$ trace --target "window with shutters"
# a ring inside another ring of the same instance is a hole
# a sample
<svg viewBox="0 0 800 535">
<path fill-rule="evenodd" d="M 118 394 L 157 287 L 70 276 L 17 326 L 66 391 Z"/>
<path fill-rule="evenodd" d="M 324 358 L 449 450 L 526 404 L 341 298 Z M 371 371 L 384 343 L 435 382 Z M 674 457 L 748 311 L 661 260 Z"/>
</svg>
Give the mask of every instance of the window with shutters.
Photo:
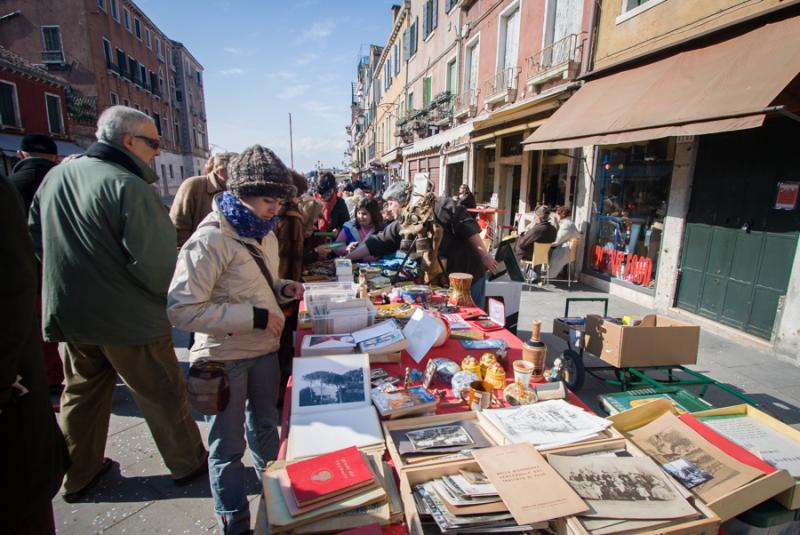
<svg viewBox="0 0 800 535">
<path fill-rule="evenodd" d="M 117 61 L 117 65 L 119 69 L 120 74 L 124 76 L 127 71 L 127 65 L 125 53 L 122 49 L 116 48 Z"/>
<path fill-rule="evenodd" d="M 497 71 L 514 68 L 516 67 L 519 41 L 519 21 L 520 15 L 519 2 L 516 2 L 501 13 L 499 27 L 499 41 L 497 64 Z"/>
<path fill-rule="evenodd" d="M 42 26 L 41 30 L 42 34 L 42 63 L 64 63 L 64 56 L 61 35 L 59 26 Z"/>
<path fill-rule="evenodd" d="M 124 28 L 130 32 L 131 32 L 130 13 L 128 9 L 123 7 L 123 24 Z"/>
<path fill-rule="evenodd" d="M 427 39 L 429 36 L 437 26 L 438 10 L 438 0 L 427 0 L 423 7 L 423 39 Z"/>
<path fill-rule="evenodd" d="M 393 55 L 394 75 L 398 75 L 400 71 L 399 46 L 400 44 L 396 43 L 393 48 Z"/>
<path fill-rule="evenodd" d="M 456 95 L 457 81 L 457 68 L 456 58 L 454 58 L 447 63 L 447 69 L 446 88 L 448 92 L 452 95 Z"/>
<path fill-rule="evenodd" d="M 147 70 L 145 65 L 141 64 L 139 64 L 140 74 L 140 82 L 143 87 L 147 88 Z"/>
<path fill-rule="evenodd" d="M 106 11 L 106 9 L 105 0 L 98 0 L 98 6 L 101 10 Z"/>
<path fill-rule="evenodd" d="M 141 41 L 142 40 L 141 23 L 139 19 L 138 18 L 134 18 L 134 33 L 137 39 Z"/>
<path fill-rule="evenodd" d="M 17 89 L 15 84 L 0 79 L 0 125 L 20 128 L 21 126 Z"/>
<path fill-rule="evenodd" d="M 118 0 L 110 0 L 111 12 L 112 18 L 118 22 L 120 21 L 119 14 Z"/>
<path fill-rule="evenodd" d="M 410 48 L 410 57 L 414 56 L 417 51 L 418 47 L 418 17 L 417 16 L 409 29 L 410 31 L 409 37 L 410 41 L 409 49 Z"/>
<path fill-rule="evenodd" d="M 403 32 L 403 61 L 408 62 L 411 56 L 410 49 L 410 27 Z"/>
<path fill-rule="evenodd" d="M 428 76 L 423 79 L 423 108 L 427 108 L 429 106 L 432 99 L 432 77 Z"/>
<path fill-rule="evenodd" d="M 59 96 L 45 92 L 45 101 L 47 113 L 49 129 L 50 133 L 55 134 L 64 134 L 64 128 L 61 104 L 61 100 Z"/>
<path fill-rule="evenodd" d="M 158 135 L 162 137 L 162 131 L 160 114 L 154 112 L 153 115 L 153 119 L 157 128 Z"/>
<path fill-rule="evenodd" d="M 478 66 L 479 61 L 480 43 L 478 36 L 475 39 L 467 44 L 465 56 L 464 87 L 467 92 L 477 88 Z"/>
<path fill-rule="evenodd" d="M 111 43 L 105 38 L 103 38 L 102 41 L 104 57 L 106 63 L 106 67 L 110 69 L 113 65 L 113 62 L 111 48 Z"/>
<path fill-rule="evenodd" d="M 445 13 L 449 13 L 457 3 L 459 1 L 457 0 L 445 0 Z"/>
<path fill-rule="evenodd" d="M 413 104 L 413 92 L 409 92 L 407 95 L 406 103 L 406 107 L 407 113 L 411 113 L 414 109 Z"/>
<path fill-rule="evenodd" d="M 151 33 L 149 29 L 145 27 L 145 43 L 148 49 L 151 49 L 152 47 L 151 37 Z"/>
<path fill-rule="evenodd" d="M 110 99 L 112 106 L 114 106 L 118 105 L 119 101 L 118 95 L 116 93 L 112 92 L 110 94 Z"/>
</svg>

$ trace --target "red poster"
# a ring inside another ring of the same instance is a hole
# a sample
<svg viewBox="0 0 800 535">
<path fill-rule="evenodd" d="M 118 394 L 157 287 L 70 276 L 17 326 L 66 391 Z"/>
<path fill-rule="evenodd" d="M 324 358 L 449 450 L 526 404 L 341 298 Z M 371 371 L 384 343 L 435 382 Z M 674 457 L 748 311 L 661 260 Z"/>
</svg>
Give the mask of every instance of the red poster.
<svg viewBox="0 0 800 535">
<path fill-rule="evenodd" d="M 800 192 L 800 182 L 779 182 L 777 196 L 774 209 L 783 210 L 793 210 L 797 207 L 798 195 Z"/>
</svg>

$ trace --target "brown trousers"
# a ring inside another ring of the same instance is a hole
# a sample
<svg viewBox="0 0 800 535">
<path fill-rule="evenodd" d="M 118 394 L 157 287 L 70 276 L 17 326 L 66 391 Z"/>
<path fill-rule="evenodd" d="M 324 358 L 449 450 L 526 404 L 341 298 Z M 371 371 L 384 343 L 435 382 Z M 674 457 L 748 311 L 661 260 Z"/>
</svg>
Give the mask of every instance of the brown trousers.
<svg viewBox="0 0 800 535">
<path fill-rule="evenodd" d="M 205 449 L 198 428 L 189 411 L 184 380 L 170 338 L 153 344 L 137 346 L 98 346 L 67 343 L 64 362 L 65 386 L 61 401 L 61 423 L 73 464 L 64 478 L 64 492 L 75 492 L 86 486 L 100 470 L 103 461 L 112 406 L 112 398 L 118 373 L 127 386 L 143 414 L 166 465 L 175 479 L 184 477 L 199 467 L 205 456 Z"/>
</svg>

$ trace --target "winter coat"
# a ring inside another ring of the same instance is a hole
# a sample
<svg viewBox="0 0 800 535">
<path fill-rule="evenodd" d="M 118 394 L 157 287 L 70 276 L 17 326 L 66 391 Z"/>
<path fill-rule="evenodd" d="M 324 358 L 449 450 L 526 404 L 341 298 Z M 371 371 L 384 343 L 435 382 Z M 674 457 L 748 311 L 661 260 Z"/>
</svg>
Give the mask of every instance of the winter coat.
<svg viewBox="0 0 800 535">
<path fill-rule="evenodd" d="M 257 310 L 266 310 L 268 314 L 283 314 L 279 305 L 293 300 L 281 297 L 279 302 L 275 294 L 282 296 L 283 288 L 292 281 L 278 278 L 279 262 L 277 237 L 271 232 L 260 241 L 240 236 L 222 214 L 215 199 L 211 212 L 181 249 L 177 265 L 169 290 L 167 310 L 170 319 L 176 327 L 195 332 L 195 341 L 190 353 L 191 361 L 203 358 L 214 360 L 236 360 L 256 357 L 277 351 L 280 339 L 274 337 L 265 329 L 255 327 Z M 257 264 L 246 247 L 245 242 L 257 247 L 273 277 L 275 289 L 270 288 Z"/>
<path fill-rule="evenodd" d="M 151 185 L 158 177 L 153 170 L 133 154 L 116 145 L 102 142 L 92 145 L 84 155 L 52 169 L 34 197 L 29 216 L 29 227 L 37 254 L 43 265 L 43 329 L 46 340 L 93 345 L 145 345 L 171 338 L 171 327 L 166 314 L 166 294 L 177 257 L 175 230 L 159 197 Z"/>
<path fill-rule="evenodd" d="M 327 220 L 320 220 L 319 225 L 321 230 L 328 232 L 331 231 L 340 231 L 343 227 L 344 223 L 350 220 L 350 214 L 347 205 L 343 199 L 338 196 L 336 202 L 330 213 Z"/>
<path fill-rule="evenodd" d="M 559 247 L 568 243 L 574 238 L 581 239 L 581 233 L 570 218 L 565 218 L 560 220 L 555 241 L 553 242 L 552 247 Z"/>
<path fill-rule="evenodd" d="M 31 157 L 23 159 L 16 164 L 8 178 L 10 182 L 14 185 L 21 196 L 24 203 L 25 210 L 27 214 L 36 192 L 43 180 L 45 176 L 52 168 L 56 166 L 56 163 L 44 158 Z"/>
<path fill-rule="evenodd" d="M 5 491 L 0 506 L 4 530 L 16 533 L 20 522 L 48 505 L 61 486 L 63 476 L 69 465 L 67 447 L 53 412 L 44 368 L 35 303 L 37 288 L 37 272 L 33 249 L 26 225 L 22 202 L 15 188 L 0 177 L 0 226 L 2 233 L 0 240 L 0 276 L 4 282 L 0 289 L 0 300 L 3 304 L 3 311 L 0 315 L 0 343 L 3 349 L 0 353 L 0 470 Z M 12 393 L 11 386 L 18 376 L 28 393 L 9 400 Z"/>
<path fill-rule="evenodd" d="M 225 190 L 225 184 L 212 172 L 205 176 L 199 176 L 191 177 L 182 182 L 177 192 L 169 212 L 170 218 L 175 226 L 177 233 L 177 244 L 179 248 L 185 243 L 201 222 L 212 211 L 212 200 L 215 195 Z"/>
<path fill-rule="evenodd" d="M 296 281 L 301 281 L 303 265 L 304 243 L 304 225 L 302 215 L 299 211 L 296 204 L 292 203 L 286 207 L 285 211 L 281 214 L 280 219 L 276 227 L 275 232 L 279 245 L 279 255 L 280 263 L 279 274 L 280 278 Z"/>
<path fill-rule="evenodd" d="M 525 261 L 530 262 L 533 255 L 534 243 L 552 243 L 556 240 L 557 231 L 555 227 L 547 222 L 533 224 L 517 241 L 515 248 L 515 253 L 519 261 Z"/>
</svg>

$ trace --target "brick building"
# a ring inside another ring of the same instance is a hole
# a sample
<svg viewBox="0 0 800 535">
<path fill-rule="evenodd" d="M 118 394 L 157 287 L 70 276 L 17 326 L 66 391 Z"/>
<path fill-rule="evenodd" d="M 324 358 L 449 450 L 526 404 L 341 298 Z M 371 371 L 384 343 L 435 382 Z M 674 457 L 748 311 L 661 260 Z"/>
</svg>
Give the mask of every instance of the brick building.
<svg viewBox="0 0 800 535">
<path fill-rule="evenodd" d="M 96 118 L 104 109 L 116 104 L 132 106 L 153 117 L 162 139 L 162 152 L 153 164 L 162 180 L 155 186 L 166 200 L 171 198 L 182 180 L 202 170 L 207 154 L 206 122 L 201 80 L 202 66 L 191 57 L 192 80 L 186 80 L 184 62 L 175 59 L 191 56 L 184 46 L 169 39 L 137 5 L 127 0 L 43 0 L 39 1 L 9 0 L 4 5 L 6 15 L 0 21 L 0 43 L 32 63 L 41 65 L 52 75 L 67 82 L 66 104 L 69 132 L 78 144 L 85 147 L 94 141 Z M 191 92 L 193 105 L 185 105 L 180 99 Z M 200 143 L 189 142 L 193 125 Z"/>
</svg>

